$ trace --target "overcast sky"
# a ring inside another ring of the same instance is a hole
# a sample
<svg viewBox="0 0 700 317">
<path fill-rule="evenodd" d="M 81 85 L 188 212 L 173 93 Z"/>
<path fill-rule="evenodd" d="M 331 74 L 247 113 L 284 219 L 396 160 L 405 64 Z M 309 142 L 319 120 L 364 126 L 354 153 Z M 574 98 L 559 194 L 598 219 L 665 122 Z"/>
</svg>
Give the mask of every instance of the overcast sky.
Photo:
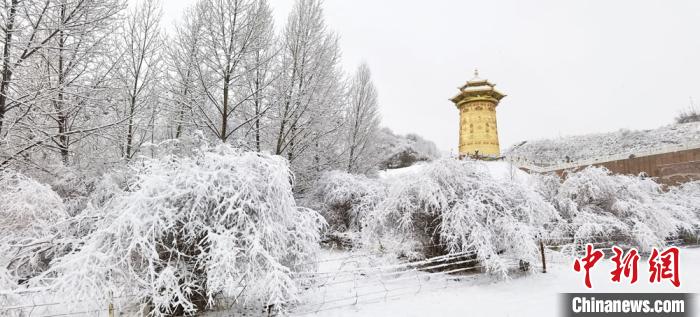
<svg viewBox="0 0 700 317">
<path fill-rule="evenodd" d="M 478 68 L 482 77 L 488 79 L 507 95 L 498 107 L 499 135 L 502 149 L 522 140 L 548 138 L 585 133 L 613 131 L 620 129 L 647 129 L 671 123 L 679 111 L 689 107 L 691 98 L 700 104 L 700 1 L 619 1 L 517 1 L 485 1 L 325 0 L 325 10 L 328 26 L 340 35 L 344 68 L 350 73 L 363 60 L 370 65 L 379 93 L 383 125 L 401 133 L 415 132 L 433 141 L 444 151 L 456 151 L 458 136 L 458 111 L 448 99 L 457 93 L 457 87 L 472 77 L 474 68 Z M 165 22 L 170 25 L 193 0 L 165 0 Z M 282 27 L 293 4 L 293 0 L 269 0 L 275 12 L 278 29 Z"/>
</svg>

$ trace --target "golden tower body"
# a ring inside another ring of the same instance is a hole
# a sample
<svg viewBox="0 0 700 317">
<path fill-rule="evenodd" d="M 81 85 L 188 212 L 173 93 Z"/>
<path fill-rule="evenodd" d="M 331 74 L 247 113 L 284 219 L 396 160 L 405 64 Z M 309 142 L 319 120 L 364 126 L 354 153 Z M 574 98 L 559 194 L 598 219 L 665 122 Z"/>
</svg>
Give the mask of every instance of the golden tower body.
<svg viewBox="0 0 700 317">
<path fill-rule="evenodd" d="M 495 89 L 495 85 L 483 79 L 478 79 L 478 72 L 475 72 L 475 77 L 459 88 L 461 93 L 449 100 L 453 101 L 460 112 L 459 152 L 460 156 L 472 156 L 495 157 L 500 156 L 500 151 L 497 127 L 496 107 L 501 99 L 506 96 Z"/>
</svg>

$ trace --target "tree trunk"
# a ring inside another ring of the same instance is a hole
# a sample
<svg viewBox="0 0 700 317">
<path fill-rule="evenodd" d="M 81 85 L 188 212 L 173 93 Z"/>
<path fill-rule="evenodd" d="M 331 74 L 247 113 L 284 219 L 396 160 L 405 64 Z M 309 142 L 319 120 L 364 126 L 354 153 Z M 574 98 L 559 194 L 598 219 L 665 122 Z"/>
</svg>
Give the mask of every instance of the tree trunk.
<svg viewBox="0 0 700 317">
<path fill-rule="evenodd" d="M 133 132 L 135 108 L 135 95 L 132 95 L 130 102 L 129 111 L 129 117 L 127 131 L 127 137 L 125 155 L 125 160 L 130 160 L 132 155 L 133 139 Z"/>
<path fill-rule="evenodd" d="M 175 139 L 179 139 L 182 133 L 182 128 L 184 120 L 185 111 L 184 106 L 186 105 L 182 102 L 180 102 L 181 104 L 177 122 Z M 189 94 L 189 88 L 187 85 L 183 90 L 183 98 L 187 98 Z M 191 71 L 189 70 L 188 69 L 186 77 L 189 82 L 189 80 Z"/>
<path fill-rule="evenodd" d="M 260 112 L 259 103 L 256 99 L 256 108 L 255 133 L 255 142 L 256 150 L 257 152 L 261 152 L 261 145 L 260 124 Z"/>
<path fill-rule="evenodd" d="M 227 128 L 228 112 L 229 90 L 229 77 L 227 74 L 224 78 L 223 104 L 222 115 L 222 120 L 220 134 L 220 138 L 223 143 L 225 143 L 227 139 Z"/>
<path fill-rule="evenodd" d="M 3 57 L 2 80 L 0 83 L 0 136 L 1 134 L 7 108 L 7 95 L 9 92 L 9 86 L 12 76 L 12 72 L 10 60 L 10 54 L 12 46 L 12 37 L 14 30 L 14 23 L 16 15 L 16 11 L 19 0 L 12 0 L 11 2 L 10 13 L 7 19 L 4 42 Z"/>
<path fill-rule="evenodd" d="M 259 58 L 259 52 L 256 56 L 256 65 L 257 65 L 254 89 L 255 89 L 254 105 L 255 109 L 255 147 L 257 152 L 261 152 L 261 147 L 260 124 L 261 109 L 260 100 L 260 81 Z"/>
<path fill-rule="evenodd" d="M 59 138 L 60 152 L 61 157 L 64 164 L 68 166 L 69 160 L 69 136 L 65 133 L 69 130 L 68 123 L 68 117 L 67 117 L 64 98 L 64 86 L 65 82 L 64 69 L 64 63 L 63 52 L 65 45 L 65 33 L 60 25 L 61 29 L 59 32 L 58 43 L 58 94 L 56 103 Z M 65 5 L 61 5 L 61 21 L 64 21 L 65 17 Z"/>
</svg>

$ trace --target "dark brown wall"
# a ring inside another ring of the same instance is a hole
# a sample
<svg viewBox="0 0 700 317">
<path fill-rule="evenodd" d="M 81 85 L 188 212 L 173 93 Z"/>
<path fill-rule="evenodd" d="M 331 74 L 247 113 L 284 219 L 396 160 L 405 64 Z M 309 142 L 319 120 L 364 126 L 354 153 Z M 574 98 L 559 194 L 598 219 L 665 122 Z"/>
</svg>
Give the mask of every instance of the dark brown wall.
<svg viewBox="0 0 700 317">
<path fill-rule="evenodd" d="M 650 176 L 658 179 L 660 183 L 668 185 L 675 185 L 694 180 L 700 180 L 700 149 L 687 150 L 640 157 L 631 157 L 627 159 L 590 164 L 594 166 L 602 166 L 617 174 L 624 174 L 637 175 L 643 172 Z M 559 170 L 555 172 L 560 175 L 566 170 Z M 581 166 L 576 169 L 584 168 L 586 166 Z"/>
</svg>

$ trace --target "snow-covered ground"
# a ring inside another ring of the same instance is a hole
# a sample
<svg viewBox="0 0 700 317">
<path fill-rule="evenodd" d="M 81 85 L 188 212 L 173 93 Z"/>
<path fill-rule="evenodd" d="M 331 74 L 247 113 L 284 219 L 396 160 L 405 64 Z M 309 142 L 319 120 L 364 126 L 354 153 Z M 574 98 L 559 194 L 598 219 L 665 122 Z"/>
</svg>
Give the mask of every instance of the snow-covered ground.
<svg viewBox="0 0 700 317">
<path fill-rule="evenodd" d="M 490 175 L 495 179 L 504 180 L 508 179 L 512 179 L 521 182 L 525 182 L 530 179 L 530 175 L 526 172 L 513 165 L 512 163 L 505 161 L 485 161 L 484 163 L 489 171 Z"/>
<path fill-rule="evenodd" d="M 379 171 L 378 175 L 380 179 L 389 180 L 404 176 L 405 175 L 409 175 L 420 172 L 424 168 L 426 164 L 424 163 L 417 163 L 409 167 L 394 169 L 388 169 Z"/>
<path fill-rule="evenodd" d="M 680 253 L 681 288 L 674 288 L 668 281 L 651 285 L 648 281 L 648 266 L 644 257 L 639 262 L 639 280 L 631 286 L 623 277 L 622 284 L 610 282 L 610 272 L 615 268 L 608 255 L 591 270 L 592 290 L 584 286 L 584 274 L 572 271 L 573 259 L 548 250 L 548 273 L 540 273 L 537 266 L 534 273 L 513 278 L 506 281 L 492 281 L 483 274 L 463 276 L 459 275 L 446 276 L 421 272 L 404 274 L 407 279 L 376 285 L 376 279 L 365 277 L 341 285 L 333 284 L 311 293 L 307 299 L 326 304 L 303 305 L 292 312 L 293 316 L 387 316 L 537 316 L 559 316 L 560 293 L 593 292 L 597 293 L 612 292 L 626 293 L 655 292 L 674 292 L 695 293 L 700 292 L 700 248 L 683 248 Z M 336 253 L 323 255 L 325 259 L 339 258 L 344 260 L 326 262 L 321 269 L 327 272 L 338 272 L 347 271 L 347 265 L 361 265 L 361 261 L 352 261 Z M 356 259 L 368 259 L 359 255 Z M 357 292 L 357 302 L 353 297 Z M 387 276 L 385 281 L 392 281 Z"/>
<path fill-rule="evenodd" d="M 489 174 L 495 179 L 515 179 L 519 181 L 527 181 L 530 177 L 528 173 L 518 168 L 511 163 L 506 161 L 481 161 L 488 170 Z M 427 163 L 418 163 L 405 168 L 383 170 L 379 172 L 379 178 L 384 180 L 391 181 L 404 176 L 418 173 L 424 169 Z"/>
</svg>

